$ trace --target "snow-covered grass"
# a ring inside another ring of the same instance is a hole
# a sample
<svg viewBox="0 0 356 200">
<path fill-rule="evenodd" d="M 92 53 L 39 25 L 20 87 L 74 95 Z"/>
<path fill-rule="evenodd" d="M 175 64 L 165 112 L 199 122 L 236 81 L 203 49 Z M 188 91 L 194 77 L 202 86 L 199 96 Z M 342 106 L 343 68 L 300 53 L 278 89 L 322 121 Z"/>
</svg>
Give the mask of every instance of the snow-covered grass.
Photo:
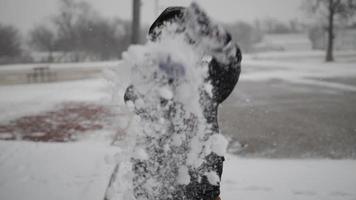
<svg viewBox="0 0 356 200">
<path fill-rule="evenodd" d="M 0 86 L 0 121 L 5 121 L 31 114 L 36 114 L 51 109 L 60 103 L 67 102 L 103 102 L 103 99 L 109 98 L 109 92 L 105 90 L 107 89 L 105 80 L 95 79 L 91 79 L 87 80 L 73 81 L 55 83 L 35 84 Z"/>
<path fill-rule="evenodd" d="M 92 142 L 78 143 L 41 143 L 0 141 L 0 199 L 7 200 L 76 200 L 80 199 L 91 200 L 99 200 L 103 199 L 105 190 L 113 165 L 106 162 L 105 158 L 113 154 L 114 150 L 107 145 Z"/>
<path fill-rule="evenodd" d="M 319 61 L 313 62 L 303 62 L 306 56 L 310 56 L 314 55 L 318 56 L 321 52 L 296 52 L 292 53 L 288 52 L 282 53 L 273 52 L 275 53 L 267 53 L 259 55 L 261 59 L 256 59 L 256 56 L 247 55 L 243 60 L 242 67 L 241 81 L 266 81 L 274 79 L 277 79 L 293 83 L 314 85 L 334 89 L 356 92 L 356 86 L 346 84 L 327 81 L 321 79 L 334 78 L 352 78 L 356 77 L 356 62 L 337 62 L 327 63 L 323 62 L 321 55 Z M 282 58 L 290 55 L 295 60 L 291 61 L 283 61 L 277 59 Z M 356 52 L 344 52 L 343 54 L 351 55 L 356 55 Z"/>
<path fill-rule="evenodd" d="M 101 143 L 90 141 L 75 143 L 41 143 L 0 141 L 0 199 L 9 200 L 76 200 L 80 199 L 91 200 L 103 199 L 108 180 L 115 164 L 113 156 L 119 149 Z M 258 200 L 262 199 L 269 200 L 311 199 L 336 200 L 349 200 L 356 199 L 355 187 L 356 183 L 356 160 L 279 160 L 257 159 L 242 159 L 228 154 L 225 164 L 222 182 L 222 200 Z"/>
</svg>

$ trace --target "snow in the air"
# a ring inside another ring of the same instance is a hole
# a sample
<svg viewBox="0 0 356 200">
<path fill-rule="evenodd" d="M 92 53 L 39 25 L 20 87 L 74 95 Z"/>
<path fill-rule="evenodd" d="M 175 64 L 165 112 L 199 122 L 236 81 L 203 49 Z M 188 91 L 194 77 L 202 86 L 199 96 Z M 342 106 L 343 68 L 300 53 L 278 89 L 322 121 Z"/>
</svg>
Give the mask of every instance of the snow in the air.
<svg viewBox="0 0 356 200">
<path fill-rule="evenodd" d="M 220 179 L 217 173 L 213 171 L 208 171 L 210 172 L 206 172 L 205 174 L 210 184 L 214 185 L 218 185 L 220 183 Z"/>
<path fill-rule="evenodd" d="M 160 131 L 167 122 L 163 117 L 158 118 L 155 124 L 142 123 L 142 119 L 133 114 L 137 110 L 151 105 L 141 99 L 135 102 L 129 101 L 124 106 L 123 95 L 128 85 L 134 82 L 139 91 L 153 98 L 159 96 L 167 100 L 174 99 L 182 103 L 191 111 L 199 116 L 201 111 L 197 103 L 198 93 L 185 91 L 197 91 L 206 71 L 203 64 L 199 70 L 193 67 L 181 68 L 177 65 L 174 72 L 162 65 L 163 69 L 171 72 L 176 76 L 184 74 L 189 75 L 188 79 L 196 82 L 187 82 L 176 88 L 171 88 L 166 85 L 153 89 L 156 85 L 142 78 L 142 74 L 133 73 L 131 66 L 147 64 L 147 51 L 159 60 L 173 54 L 170 61 L 188 66 L 195 64 L 197 59 L 194 52 L 178 40 L 172 41 L 164 41 L 160 44 L 151 44 L 145 47 L 133 46 L 127 51 L 118 67 L 109 69 L 104 73 L 108 79 L 121 81 L 108 82 L 98 79 L 24 85 L 0 86 L 0 122 L 4 122 L 17 118 L 50 110 L 60 103 L 67 102 L 92 102 L 111 105 L 113 109 L 117 109 L 118 117 L 115 125 L 130 134 L 123 140 L 111 146 L 111 142 L 94 137 L 71 143 L 40 143 L 17 141 L 0 141 L 0 199 L 9 200 L 94 200 L 103 199 L 105 195 L 111 199 L 132 199 L 132 173 L 130 159 L 135 158 L 145 161 L 151 157 L 143 146 L 139 146 L 142 130 L 151 130 Z M 210 184 L 217 184 L 221 181 L 221 199 L 226 200 L 295 200 L 299 199 L 308 200 L 356 200 L 356 160 L 306 159 L 302 160 L 286 159 L 247 159 L 225 153 L 228 141 L 223 135 L 212 135 L 204 145 L 208 146 L 208 150 L 221 156 L 225 156 L 224 169 L 221 180 L 215 172 L 205 172 Z M 241 76 L 241 81 L 261 81 L 279 79 L 293 83 L 315 85 L 339 91 L 356 91 L 356 87 L 345 83 L 327 82 L 319 79 L 334 77 L 354 77 L 356 73 L 355 64 L 351 62 L 335 63 L 284 61 L 277 60 L 284 56 L 275 52 L 270 54 L 245 56 L 243 62 L 243 70 L 251 66 L 272 70 L 267 71 L 263 70 L 249 72 Z M 204 161 L 199 155 L 203 145 L 196 136 L 191 142 L 191 150 L 187 156 L 187 165 L 198 167 Z M 188 167 L 183 165 L 179 167 L 176 181 L 181 184 L 189 184 Z M 181 146 L 187 139 L 181 135 L 174 135 L 163 148 L 168 151 L 170 146 Z M 32 69 L 34 65 L 1 66 L 0 72 L 15 70 L 25 70 Z M 114 168 L 118 167 L 117 180 L 111 189 L 106 190 Z M 109 63 L 79 63 L 77 67 L 106 67 Z M 212 88 L 210 84 L 203 84 L 204 91 L 211 95 Z M 67 64 L 59 65 L 53 64 L 54 68 L 70 68 Z M 311 52 L 304 52 L 300 56 L 315 55 Z M 109 103 L 111 92 L 114 92 L 113 102 Z M 152 186 L 160 185 L 153 180 L 149 180 Z M 7 135 L 2 133 L 1 139 L 6 139 Z M 149 71 L 140 71 L 145 74 Z M 148 68 L 143 70 L 153 70 Z"/>
</svg>

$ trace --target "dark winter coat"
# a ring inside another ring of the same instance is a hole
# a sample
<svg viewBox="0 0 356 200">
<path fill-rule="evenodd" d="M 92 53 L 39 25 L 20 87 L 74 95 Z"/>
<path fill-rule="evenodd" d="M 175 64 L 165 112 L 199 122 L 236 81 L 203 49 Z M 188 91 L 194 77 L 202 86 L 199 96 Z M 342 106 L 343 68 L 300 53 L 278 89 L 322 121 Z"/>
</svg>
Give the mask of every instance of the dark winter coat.
<svg viewBox="0 0 356 200">
<path fill-rule="evenodd" d="M 213 95 L 210 99 L 211 103 L 204 108 L 204 115 L 208 123 L 213 125 L 214 132 L 219 132 L 217 116 L 218 112 L 218 105 L 224 101 L 230 94 L 238 81 L 241 69 L 241 52 L 238 46 L 234 43 L 233 47 L 236 51 L 235 56 L 230 57 L 228 63 L 223 63 L 221 62 L 213 56 L 209 64 L 209 76 L 208 78 L 213 87 L 212 91 Z M 186 199 L 193 200 L 203 199 L 206 200 L 214 200 L 220 195 L 220 186 L 211 185 L 205 176 L 200 182 L 197 180 L 197 176 L 190 172 L 191 182 L 186 186 L 184 194 Z M 156 20 L 152 25 L 149 32 L 151 40 L 155 41 L 159 37 L 154 30 L 163 25 L 165 21 L 174 20 L 182 16 L 185 8 L 181 7 L 172 7 L 166 9 Z M 206 169 L 208 169 L 217 172 L 221 179 L 224 158 L 212 153 L 206 157 L 207 164 Z M 134 101 L 136 97 L 132 92 L 133 86 L 130 86 L 127 90 L 124 97 L 125 101 L 132 100 Z M 227 33 L 224 37 L 225 45 L 231 45 L 231 36 Z M 200 22 L 204 24 L 204 21 Z"/>
</svg>

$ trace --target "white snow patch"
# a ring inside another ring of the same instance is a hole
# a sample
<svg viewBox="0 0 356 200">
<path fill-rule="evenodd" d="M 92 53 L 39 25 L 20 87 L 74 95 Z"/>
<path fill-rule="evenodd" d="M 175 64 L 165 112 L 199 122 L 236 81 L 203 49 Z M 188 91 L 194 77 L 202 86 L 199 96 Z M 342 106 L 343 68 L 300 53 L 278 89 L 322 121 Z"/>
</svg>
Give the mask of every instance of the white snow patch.
<svg viewBox="0 0 356 200">
<path fill-rule="evenodd" d="M 112 154 L 118 149 L 110 146 L 92 142 L 78 143 L 42 143 L 11 141 L 0 141 L 0 199 L 13 200 L 57 200 L 61 199 L 72 200 L 84 199 L 89 200 L 95 200 L 103 198 L 108 179 L 113 168 L 113 165 L 105 163 L 105 157 Z"/>
<path fill-rule="evenodd" d="M 57 200 L 61 199 L 74 200 L 82 199 L 91 200 L 103 199 L 104 194 L 115 162 L 108 162 L 119 149 L 110 146 L 92 142 L 68 143 L 41 143 L 10 141 L 0 141 L 0 199 L 13 200 Z M 242 159 L 228 154 L 224 163 L 224 170 L 221 182 L 221 198 L 225 200 L 245 199 L 254 200 L 266 199 L 281 200 L 291 200 L 296 199 L 315 200 L 319 199 L 328 200 L 345 200 L 356 199 L 355 187 L 356 183 L 356 160 L 294 160 Z M 123 192 L 129 183 L 131 177 L 125 177 L 126 183 L 120 187 Z M 123 155 L 117 154 L 116 158 L 119 162 L 124 160 Z M 131 171 L 131 166 L 121 164 L 120 167 Z M 127 197 L 117 199 L 131 199 Z"/>
<path fill-rule="evenodd" d="M 291 56 L 290 53 L 272 53 L 276 60 L 256 60 L 252 55 L 245 55 L 242 62 L 243 70 L 250 68 L 252 69 L 257 67 L 259 69 L 250 72 L 241 74 L 241 81 L 266 81 L 276 79 L 299 84 L 304 84 L 320 86 L 338 90 L 340 90 L 356 92 L 356 86 L 347 84 L 321 80 L 325 78 L 351 78 L 356 77 L 356 73 L 355 62 L 340 62 L 326 63 L 321 60 L 318 62 L 309 62 L 287 61 L 280 61 L 276 58 L 280 57 L 289 56 Z M 356 55 L 356 51 L 351 53 Z M 298 57 L 297 53 L 294 54 Z M 314 52 L 308 52 L 312 54 Z M 302 56 L 306 56 L 303 53 Z M 301 58 L 296 60 L 302 60 Z"/>
<path fill-rule="evenodd" d="M 193 168 L 198 168 L 203 162 L 204 161 L 199 155 L 202 149 L 202 144 L 197 137 L 194 137 L 191 142 L 190 148 L 191 147 L 190 151 L 187 156 L 187 161 L 186 161 L 188 165 L 195 167 Z"/>
<path fill-rule="evenodd" d="M 190 176 L 188 170 L 189 169 L 185 166 L 181 166 L 178 170 L 177 183 L 182 185 L 186 185 L 190 183 Z"/>
<path fill-rule="evenodd" d="M 224 135 L 220 134 L 215 134 L 211 136 L 210 136 L 209 140 L 211 145 L 210 147 L 212 152 L 213 152 L 220 156 L 225 156 L 226 151 L 228 143 L 228 142 Z"/>
<path fill-rule="evenodd" d="M 213 95 L 212 91 L 213 87 L 210 83 L 206 83 L 205 85 L 204 83 L 204 88 L 207 93 L 211 98 Z"/>
<path fill-rule="evenodd" d="M 135 148 L 135 151 L 133 155 L 133 159 L 134 158 L 142 160 L 146 160 L 150 158 L 149 157 L 145 150 L 141 148 L 137 148 L 136 150 Z"/>
<path fill-rule="evenodd" d="M 159 89 L 159 93 L 161 97 L 167 100 L 169 100 L 173 98 L 173 92 L 169 89 L 171 88 L 166 87 L 162 87 Z"/>
<path fill-rule="evenodd" d="M 266 199 L 281 200 L 292 200 L 296 199 L 311 200 L 323 199 L 324 200 L 345 200 L 356 199 L 355 184 L 356 186 L 356 173 L 354 173 L 356 166 L 356 160 L 289 160 L 267 159 L 243 159 L 228 155 L 224 164 L 224 168 L 221 185 L 221 198 L 225 200 L 243 199 L 254 200 Z"/>
<path fill-rule="evenodd" d="M 217 173 L 213 171 L 208 171 L 210 172 L 207 172 L 204 174 L 207 178 L 210 184 L 214 185 L 218 185 L 220 183 L 220 179 Z"/>
<path fill-rule="evenodd" d="M 89 80 L 71 81 L 54 83 L 32 84 L 22 85 L 0 86 L 0 121 L 6 121 L 27 115 L 36 114 L 48 110 L 53 109 L 57 104 L 65 102 L 98 102 L 102 103 L 107 102 L 110 98 L 107 91 L 107 82 L 100 79 L 91 79 Z"/>
</svg>

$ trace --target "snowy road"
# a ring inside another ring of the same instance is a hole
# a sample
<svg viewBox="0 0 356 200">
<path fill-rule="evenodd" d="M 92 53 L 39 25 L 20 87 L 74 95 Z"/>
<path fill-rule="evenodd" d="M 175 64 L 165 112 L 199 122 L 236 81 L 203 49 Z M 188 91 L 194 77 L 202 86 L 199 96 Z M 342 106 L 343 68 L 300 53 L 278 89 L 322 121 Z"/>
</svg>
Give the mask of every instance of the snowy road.
<svg viewBox="0 0 356 200">
<path fill-rule="evenodd" d="M 21 142 L 0 141 L 0 200 L 76 200 L 80 199 L 91 200 L 101 200 L 103 196 L 114 163 L 110 161 L 116 149 L 106 145 L 87 141 L 78 143 L 43 143 Z M 222 200 L 258 200 L 262 199 L 269 200 L 292 200 L 296 199 L 311 200 L 321 199 L 326 200 L 356 200 L 356 194 L 355 188 L 356 182 L 356 160 L 278 160 L 256 159 L 243 159 L 227 155 L 222 182 Z"/>
</svg>

